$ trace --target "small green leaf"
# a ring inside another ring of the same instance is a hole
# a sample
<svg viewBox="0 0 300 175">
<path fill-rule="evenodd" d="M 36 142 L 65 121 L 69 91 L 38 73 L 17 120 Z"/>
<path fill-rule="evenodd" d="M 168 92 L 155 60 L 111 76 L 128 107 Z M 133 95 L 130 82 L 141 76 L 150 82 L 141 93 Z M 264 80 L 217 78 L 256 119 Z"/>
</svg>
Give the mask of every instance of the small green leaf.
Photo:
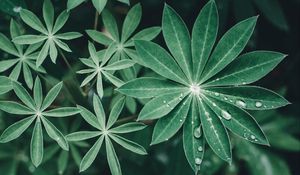
<svg viewBox="0 0 300 175">
<path fill-rule="evenodd" d="M 154 129 L 152 138 L 151 145 L 157 144 L 168 140 L 169 139 L 178 132 L 178 131 L 182 126 L 186 119 L 190 106 L 190 105 L 192 98 L 193 97 L 189 96 L 182 100 L 179 105 L 175 107 L 175 109 L 165 116 L 159 119 L 156 124 Z"/>
<path fill-rule="evenodd" d="M 64 173 L 66 169 L 68 164 L 69 154 L 67 151 L 62 151 L 59 156 L 58 159 L 57 163 L 58 167 L 58 174 L 62 174 Z"/>
<path fill-rule="evenodd" d="M 109 138 L 106 138 L 105 140 L 106 146 L 107 158 L 108 162 L 112 175 L 122 175 L 120 164 L 117 156 L 113 146 Z"/>
<path fill-rule="evenodd" d="M 119 41 L 119 33 L 117 24 L 115 19 L 111 13 L 107 10 L 104 10 L 102 13 L 102 17 L 103 23 L 105 27 L 112 37 L 113 37 L 114 41 Z"/>
<path fill-rule="evenodd" d="M 42 106 L 43 99 L 43 95 L 41 82 L 39 77 L 37 75 L 35 82 L 33 92 L 34 90 L 33 94 L 34 92 L 33 96 L 34 94 L 34 100 L 36 105 L 38 109 Z"/>
<path fill-rule="evenodd" d="M 128 12 L 123 24 L 122 31 L 122 36 L 121 41 L 124 42 L 128 39 L 137 27 L 140 22 L 142 14 L 142 11 L 140 3 L 134 5 Z"/>
<path fill-rule="evenodd" d="M 175 59 L 182 70 L 188 78 L 190 81 L 191 79 L 192 72 L 191 57 L 191 42 L 189 32 L 185 24 L 178 14 L 176 13 L 174 9 L 167 5 L 165 5 L 163 12 L 162 26 L 162 30 L 164 38 L 169 49 Z M 180 70 L 179 68 L 178 71 Z"/>
<path fill-rule="evenodd" d="M 55 35 L 56 38 L 63 40 L 70 40 L 78 38 L 82 36 L 82 34 L 78 32 L 68 32 L 64 33 Z"/>
<path fill-rule="evenodd" d="M 47 40 L 40 51 L 37 57 L 36 66 L 37 67 L 41 66 L 42 62 L 43 63 L 49 52 L 50 46 L 50 42 Z"/>
<path fill-rule="evenodd" d="M 125 46 L 130 47 L 130 46 L 134 46 L 134 42 L 132 41 L 137 40 L 141 40 L 150 41 L 156 37 L 161 31 L 161 28 L 159 27 L 150 27 L 145 29 L 144 29 L 140 31 L 136 34 L 129 40 L 126 42 Z"/>
<path fill-rule="evenodd" d="M 236 85 L 242 85 L 251 83 L 256 81 L 263 77 L 272 70 L 284 59 L 286 55 L 277 52 L 265 51 L 253 51 L 255 52 L 250 52 L 242 55 L 235 60 L 231 63 L 224 69 L 212 78 L 213 79 L 204 84 L 209 86 L 213 85 L 215 86 Z"/>
<path fill-rule="evenodd" d="M 16 56 L 18 55 L 18 52 L 11 42 L 6 36 L 1 33 L 0 34 L 0 49 L 8 53 L 12 54 Z"/>
<path fill-rule="evenodd" d="M 32 89 L 33 85 L 33 80 L 31 71 L 26 63 L 23 62 L 23 75 L 27 86 L 31 89 Z"/>
<path fill-rule="evenodd" d="M 42 161 L 44 152 L 43 139 L 43 135 L 41 122 L 39 118 L 36 121 L 33 131 L 32 136 L 30 148 L 30 153 L 32 162 L 36 168 L 37 167 L 42 163 Z"/>
<path fill-rule="evenodd" d="M 98 121 L 96 116 L 88 110 L 85 108 L 81 106 L 77 105 L 77 108 L 81 110 L 80 115 L 81 113 L 81 115 L 87 123 L 88 123 L 92 126 L 100 130 L 101 130 L 101 127 L 99 122 Z"/>
<path fill-rule="evenodd" d="M 43 115 L 51 117 L 65 117 L 74 115 L 80 113 L 80 109 L 79 109 L 75 107 L 59 107 L 61 108 L 52 109 L 45 112 L 43 112 Z"/>
<path fill-rule="evenodd" d="M 237 24 L 224 34 L 214 50 L 209 60 L 206 65 L 201 78 L 201 83 L 205 81 L 210 78 L 221 70 L 225 67 L 231 62 L 239 55 L 246 45 L 252 34 L 257 20 L 257 16 L 255 16 L 242 21 Z"/>
<path fill-rule="evenodd" d="M 90 37 L 95 41 L 101 44 L 106 45 L 110 45 L 113 41 L 113 40 L 101 32 L 99 32 L 95 30 L 86 30 L 86 32 L 88 35 Z"/>
<path fill-rule="evenodd" d="M 64 10 L 57 18 L 55 24 L 53 28 L 53 33 L 55 33 L 61 29 L 68 19 L 69 17 L 69 12 L 68 14 L 67 10 Z M 74 1 L 76 0 L 72 0 L 70 1 Z"/>
<path fill-rule="evenodd" d="M 147 155 L 147 151 L 140 145 L 136 143 L 122 137 L 117 135 L 112 134 L 112 135 L 109 136 L 117 143 L 126 149 L 127 149 L 135 153 L 142 155 Z"/>
<path fill-rule="evenodd" d="M 125 83 L 123 81 L 113 75 L 106 71 L 102 71 L 103 75 L 114 85 L 117 87 L 119 87 L 123 85 Z"/>
<path fill-rule="evenodd" d="M 38 31 L 42 33 L 47 34 L 47 30 L 45 28 L 42 23 L 36 15 L 30 11 L 25 9 L 22 9 L 20 13 L 20 16 L 25 23 L 29 26 Z"/>
<path fill-rule="evenodd" d="M 57 142 L 59 146 L 63 149 L 68 151 L 69 150 L 69 146 L 68 143 L 63 135 L 49 120 L 44 117 L 42 117 L 42 121 L 47 133 L 49 136 L 50 137 Z"/>
<path fill-rule="evenodd" d="M 9 101 L 0 101 L 0 109 L 8 113 L 23 115 L 27 115 L 34 114 L 35 112 L 35 111 L 25 106 L 15 102 Z"/>
<path fill-rule="evenodd" d="M 52 31 L 54 20 L 54 9 L 52 4 L 50 0 L 44 0 L 43 9 L 43 17 L 46 24 L 47 28 L 48 31 Z"/>
<path fill-rule="evenodd" d="M 0 72 L 3 72 L 9 69 L 16 64 L 19 60 L 17 59 L 9 59 L 11 60 L 6 60 L 0 61 Z"/>
<path fill-rule="evenodd" d="M 108 66 L 103 67 L 104 70 L 119 70 L 128 68 L 133 66 L 136 63 L 133 61 L 128 59 L 125 59 L 118 61 L 108 65 Z"/>
<path fill-rule="evenodd" d="M 60 92 L 63 85 L 63 83 L 61 82 L 57 84 L 48 92 L 48 93 L 45 98 L 43 102 L 41 110 L 43 111 L 49 107 L 56 98 L 57 96 Z"/>
<path fill-rule="evenodd" d="M 172 111 L 181 101 L 188 93 L 185 91 L 181 91 L 183 92 L 179 92 L 164 94 L 157 97 L 148 102 L 142 109 L 138 117 L 138 120 L 147 120 L 160 118 Z"/>
<path fill-rule="evenodd" d="M 52 62 L 55 63 L 56 63 L 57 55 L 58 57 L 58 52 L 54 42 L 53 41 L 49 41 L 49 54 Z"/>
<path fill-rule="evenodd" d="M 58 39 L 55 39 L 54 41 L 57 45 L 58 46 L 62 49 L 66 51 L 67 52 L 72 52 L 72 51 L 66 43 Z"/>
<path fill-rule="evenodd" d="M 123 134 L 124 133 L 128 133 L 138 131 L 143 129 L 147 127 L 148 126 L 142 123 L 136 122 L 129 122 L 111 129 L 110 128 L 110 132 L 119 134 L 119 133 Z"/>
<path fill-rule="evenodd" d="M 200 117 L 203 130 L 204 134 L 205 137 L 207 142 L 214 152 L 222 159 L 226 161 L 231 162 L 232 155 L 231 151 L 231 147 L 229 139 L 228 134 L 222 123 L 218 117 L 211 109 L 207 104 L 199 100 L 198 99 L 199 104 L 198 102 L 200 113 Z"/>
<path fill-rule="evenodd" d="M 35 103 L 34 101 L 25 88 L 17 82 L 12 82 L 13 88 L 15 92 L 15 93 L 19 98 L 22 102 L 30 108 L 34 110 L 35 110 L 36 106 L 35 108 Z"/>
<path fill-rule="evenodd" d="M 104 136 L 101 136 L 88 152 L 86 153 L 82 160 L 80 164 L 80 172 L 82 172 L 86 170 L 86 169 L 90 167 L 91 163 L 92 164 L 99 152 L 103 142 Z"/>
<path fill-rule="evenodd" d="M 0 142 L 3 143 L 5 143 L 13 140 L 19 137 L 31 124 L 34 121 L 35 117 L 31 116 L 32 117 L 28 117 L 17 122 L 10 126 L 6 129 L 5 130 L 2 134 L 0 138 Z"/>
<path fill-rule="evenodd" d="M 158 45 L 154 43 L 148 41 L 136 40 L 135 42 L 135 46 L 138 54 L 142 60 L 142 61 L 145 65 L 146 66 L 150 68 L 157 73 L 167 78 L 183 84 L 186 84 L 187 79 L 183 72 L 182 73 L 181 69 L 171 56 L 168 53 L 168 52 Z"/>
<path fill-rule="evenodd" d="M 106 118 L 104 109 L 102 105 L 101 101 L 97 95 L 94 95 L 93 98 L 93 104 L 95 113 L 98 121 L 102 130 L 105 129 L 106 122 Z"/>
<path fill-rule="evenodd" d="M 0 76 L 0 95 L 5 93 L 11 90 L 12 88 L 11 81 L 8 77 Z M 1 61 L 0 64 L 1 66 Z"/>
<path fill-rule="evenodd" d="M 18 62 L 16 66 L 14 67 L 9 76 L 10 79 L 12 80 L 17 81 L 18 78 L 20 74 L 22 65 L 22 62 Z"/>
<path fill-rule="evenodd" d="M 89 53 L 91 57 L 91 58 L 96 66 L 99 67 L 99 59 L 97 55 L 95 46 L 90 42 L 88 42 L 88 47 Z"/>
<path fill-rule="evenodd" d="M 85 0 L 68 0 L 67 5 L 67 10 L 69 11 L 73 9 L 83 3 Z"/>
<path fill-rule="evenodd" d="M 126 98 L 122 97 L 113 105 L 115 106 L 113 106 L 108 119 L 106 128 L 108 129 L 112 127 L 111 126 L 115 123 L 119 116 L 124 106 L 125 100 L 125 99 Z"/>
<path fill-rule="evenodd" d="M 75 132 L 67 135 L 66 138 L 69 142 L 80 141 L 81 141 L 93 138 L 98 136 L 102 134 L 101 133 L 100 131 L 77 131 L 79 132 Z"/>
<path fill-rule="evenodd" d="M 107 2 L 107 0 L 100 0 L 102 1 L 98 0 L 92 0 L 92 2 L 95 8 L 97 9 L 98 13 L 101 13 L 105 6 Z"/>
</svg>

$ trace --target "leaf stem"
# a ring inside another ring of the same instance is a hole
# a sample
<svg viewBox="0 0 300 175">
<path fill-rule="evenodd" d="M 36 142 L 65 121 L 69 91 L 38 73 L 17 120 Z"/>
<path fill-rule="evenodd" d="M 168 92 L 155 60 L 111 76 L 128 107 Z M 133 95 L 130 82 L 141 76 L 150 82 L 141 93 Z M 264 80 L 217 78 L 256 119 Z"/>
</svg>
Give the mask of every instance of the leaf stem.
<svg viewBox="0 0 300 175">
<path fill-rule="evenodd" d="M 74 71 L 67 59 L 66 57 L 60 48 L 58 48 L 58 50 L 64 61 L 69 69 L 74 73 Z"/>
<path fill-rule="evenodd" d="M 94 23 L 94 28 L 93 26 L 94 30 L 97 30 L 98 23 L 99 17 L 99 13 L 97 11 L 96 9 Z"/>
</svg>

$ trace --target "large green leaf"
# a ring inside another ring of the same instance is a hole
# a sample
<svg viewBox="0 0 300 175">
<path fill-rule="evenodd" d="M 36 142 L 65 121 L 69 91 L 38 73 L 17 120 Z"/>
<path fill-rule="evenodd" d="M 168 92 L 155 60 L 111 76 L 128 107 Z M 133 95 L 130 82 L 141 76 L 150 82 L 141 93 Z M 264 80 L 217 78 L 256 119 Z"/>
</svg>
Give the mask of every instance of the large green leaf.
<svg viewBox="0 0 300 175">
<path fill-rule="evenodd" d="M 177 105 L 177 104 L 181 102 L 184 97 L 187 96 L 188 93 L 185 91 L 181 91 L 183 92 L 177 92 L 166 94 L 164 94 L 155 98 L 150 101 L 144 106 L 139 114 L 138 119 L 139 120 L 147 120 L 160 118 L 172 111 Z"/>
<path fill-rule="evenodd" d="M 186 99 L 182 100 L 178 106 L 167 115 L 158 120 L 155 126 L 153 133 L 151 144 L 157 144 L 166 141 L 176 134 L 181 127 L 185 121 L 190 107 L 190 105 L 192 98 L 191 96 L 187 96 Z"/>
<path fill-rule="evenodd" d="M 190 165 L 195 172 L 197 172 L 200 168 L 200 166 L 202 162 L 204 154 L 204 148 L 205 144 L 204 140 L 205 140 L 203 135 L 202 137 L 202 128 L 198 126 L 200 126 L 200 118 L 196 99 L 194 98 L 190 107 L 188 115 L 183 127 L 183 146 L 185 154 L 186 157 Z"/>
<path fill-rule="evenodd" d="M 156 97 L 163 94 L 172 93 L 177 91 L 184 92 L 182 91 L 187 91 L 189 90 L 185 87 L 179 84 L 175 83 L 171 81 L 161 80 L 162 79 L 153 78 L 147 77 L 149 78 L 144 78 L 132 79 L 134 80 L 128 82 L 119 88 L 118 87 L 118 91 L 126 95 L 137 98 L 149 98 Z"/>
<path fill-rule="evenodd" d="M 80 113 L 84 120 L 92 126 L 100 130 L 101 128 L 100 123 L 98 121 L 96 116 L 88 110 L 85 108 L 81 106 L 77 105 L 78 109 L 82 110 L 81 111 Z"/>
<path fill-rule="evenodd" d="M 207 91 L 202 91 L 209 96 L 217 99 L 237 106 L 241 108 L 252 110 L 264 110 L 277 108 L 290 104 L 289 102 L 279 95 L 269 90 L 260 87 L 252 86 L 240 86 L 236 87 L 213 87 L 207 88 Z"/>
<path fill-rule="evenodd" d="M 105 129 L 106 121 L 106 117 L 104 109 L 102 105 L 101 101 L 97 95 L 94 95 L 93 98 L 93 104 L 95 113 L 98 121 L 102 130 Z"/>
<path fill-rule="evenodd" d="M 147 153 L 145 149 L 141 146 L 138 144 L 134 142 L 117 135 L 111 134 L 110 137 L 117 143 L 126 149 L 127 149 L 135 153 L 142 155 L 146 155 Z"/>
<path fill-rule="evenodd" d="M 178 82 L 184 84 L 186 84 L 187 80 L 186 76 L 184 74 L 181 69 L 175 61 L 168 53 L 168 52 L 158 45 L 154 43 L 148 41 L 136 40 L 135 42 L 135 46 L 138 54 L 143 63 L 154 71 L 163 76 L 167 78 Z"/>
<path fill-rule="evenodd" d="M 218 116 L 214 113 L 206 103 L 199 99 L 198 101 L 200 113 L 201 125 L 203 129 L 204 135 L 206 139 L 207 142 L 214 152 L 222 159 L 226 161 L 231 162 L 232 155 L 231 151 L 231 147 L 229 139 L 227 132 Z"/>
<path fill-rule="evenodd" d="M 210 78 L 221 70 L 225 67 L 237 57 L 242 51 L 246 45 L 252 34 L 257 20 L 257 16 L 246 19 L 240 22 L 234 26 L 228 31 L 226 32 L 217 45 L 212 54 L 205 67 L 203 74 L 201 78 L 201 82 L 203 82 Z"/>
<path fill-rule="evenodd" d="M 194 26 L 192 31 L 191 50 L 192 48 L 193 66 L 194 64 L 193 70 L 194 80 L 199 81 L 203 70 L 209 57 L 217 36 L 218 28 L 218 14 L 216 5 L 214 1 L 209 1 L 202 9 L 199 14 L 194 24 Z"/>
<path fill-rule="evenodd" d="M 102 133 L 99 131 L 77 131 L 79 132 L 75 132 L 67 135 L 66 138 L 67 140 L 72 142 L 75 141 L 80 141 L 96 137 L 100 135 Z"/>
<path fill-rule="evenodd" d="M 169 49 L 175 59 L 182 70 L 189 79 L 191 81 L 192 72 L 191 57 L 192 57 L 191 52 L 191 45 L 189 32 L 185 24 L 178 14 L 176 13 L 174 9 L 167 5 L 165 5 L 163 12 L 162 26 L 162 30 L 164 38 Z"/>
<path fill-rule="evenodd" d="M 0 101 L 0 109 L 8 113 L 23 115 L 35 114 L 35 111 L 25 106 L 15 102 L 11 101 Z"/>
<path fill-rule="evenodd" d="M 34 110 L 35 110 L 36 107 L 35 104 L 34 100 L 32 98 L 25 88 L 17 82 L 12 82 L 13 88 L 15 92 L 15 93 L 19 98 L 22 102 L 30 108 Z"/>
<path fill-rule="evenodd" d="M 108 162 L 112 175 L 122 175 L 120 164 L 117 156 L 113 146 L 109 138 L 107 138 L 109 137 L 105 138 L 106 147 L 107 157 Z"/>
<path fill-rule="evenodd" d="M 125 99 L 126 98 L 122 97 L 113 105 L 115 106 L 113 106 L 108 119 L 106 128 L 108 129 L 115 123 L 119 116 L 124 106 L 125 100 Z"/>
<path fill-rule="evenodd" d="M 47 34 L 47 30 L 46 29 L 43 25 L 42 23 L 36 15 L 30 11 L 25 9 L 22 9 L 20 13 L 20 16 L 25 23 L 29 26 L 38 31 L 42 33 Z"/>
<path fill-rule="evenodd" d="M 111 13 L 107 10 L 104 10 L 102 13 L 102 19 L 105 27 L 108 31 L 112 37 L 114 41 L 118 41 L 120 40 L 119 37 L 119 33 L 117 24 L 115 19 Z"/>
<path fill-rule="evenodd" d="M 48 108 L 56 98 L 58 94 L 59 94 L 61 89 L 63 85 L 63 84 L 64 83 L 60 82 L 50 89 L 50 90 L 47 94 L 42 104 L 41 110 L 43 111 L 44 110 Z"/>
<path fill-rule="evenodd" d="M 224 69 L 212 78 L 213 79 L 204 84 L 210 86 L 216 86 L 237 85 L 248 84 L 256 81 L 263 77 L 272 70 L 284 59 L 286 55 L 277 52 L 265 51 L 253 51 L 255 52 L 250 52 L 242 55 L 235 60 L 231 63 Z"/>
<path fill-rule="evenodd" d="M 231 105 L 224 102 L 218 101 L 214 99 L 212 99 L 204 98 L 205 101 L 215 113 L 215 115 L 221 116 L 220 117 L 220 119 L 225 126 L 226 127 L 234 133 L 243 138 L 254 143 L 266 145 L 270 145 L 266 137 L 261 129 L 255 120 L 251 115 L 237 107 Z"/>
<path fill-rule="evenodd" d="M 54 9 L 52 4 L 50 0 L 44 0 L 43 9 L 43 17 L 46 24 L 46 25 L 48 31 L 52 31 L 54 20 Z"/>
</svg>

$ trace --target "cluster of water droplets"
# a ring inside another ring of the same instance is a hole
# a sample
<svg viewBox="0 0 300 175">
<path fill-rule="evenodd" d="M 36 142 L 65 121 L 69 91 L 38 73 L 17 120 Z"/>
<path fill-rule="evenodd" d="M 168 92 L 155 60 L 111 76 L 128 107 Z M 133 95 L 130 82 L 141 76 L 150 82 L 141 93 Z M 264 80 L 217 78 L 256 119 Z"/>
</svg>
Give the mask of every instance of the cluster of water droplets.
<svg viewBox="0 0 300 175">
<path fill-rule="evenodd" d="M 245 132 L 243 135 L 243 136 L 246 140 L 255 141 L 257 142 L 258 140 L 255 135 L 251 134 L 245 130 L 244 132 Z"/>
</svg>

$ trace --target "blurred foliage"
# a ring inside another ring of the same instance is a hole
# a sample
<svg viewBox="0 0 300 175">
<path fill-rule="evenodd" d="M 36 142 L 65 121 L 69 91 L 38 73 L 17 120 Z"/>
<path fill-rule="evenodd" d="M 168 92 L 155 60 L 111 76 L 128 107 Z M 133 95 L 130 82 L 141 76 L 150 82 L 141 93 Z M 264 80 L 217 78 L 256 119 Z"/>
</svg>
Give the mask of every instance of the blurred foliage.
<svg viewBox="0 0 300 175">
<path fill-rule="evenodd" d="M 265 112 L 257 112 L 253 114 L 262 127 L 269 139 L 271 147 L 264 147 L 252 144 L 246 143 L 237 137 L 232 137 L 233 149 L 233 161 L 231 165 L 221 160 L 210 150 L 206 151 L 200 174 L 207 175 L 219 174 L 230 175 L 255 175 L 259 174 L 270 175 L 280 175 L 299 174 L 300 145 L 299 141 L 300 131 L 300 117 L 299 68 L 300 58 L 299 41 L 300 25 L 299 21 L 300 11 L 300 0 L 294 0 L 282 1 L 278 0 L 216 0 L 219 10 L 220 22 L 219 37 L 233 24 L 242 19 L 255 15 L 260 14 L 260 18 L 253 37 L 248 45 L 249 50 L 259 49 L 274 50 L 280 51 L 289 55 L 285 61 L 269 75 L 257 83 L 282 94 L 293 104 L 282 109 Z M 70 152 L 66 153 L 50 142 L 50 138 L 46 137 L 44 162 L 48 162 L 35 169 L 28 156 L 29 148 L 28 144 L 24 144 L 24 140 L 17 140 L 7 144 L 0 144 L 0 172 L 4 175 L 24 175 L 28 174 L 39 175 L 54 175 L 58 174 L 71 175 L 78 174 L 78 162 L 92 144 L 88 142 L 77 143 L 70 146 Z M 148 128 L 136 134 L 128 134 L 127 138 L 133 139 L 149 150 L 149 155 L 145 157 L 136 156 L 116 145 L 116 149 L 122 166 L 123 174 L 156 175 L 192 175 L 193 173 L 185 158 L 182 146 L 181 134 L 176 135 L 168 142 L 149 148 L 152 128 Z M 47 60 L 45 66 L 49 75 L 41 77 L 46 80 L 48 89 L 54 85 L 60 80 L 64 80 L 65 86 L 63 90 L 66 97 L 72 99 L 69 103 L 60 98 L 61 103 L 79 104 L 84 105 L 88 103 L 82 95 L 78 81 L 73 81 L 73 73 L 67 71 L 65 63 L 54 65 Z M 9 24 L 11 17 L 20 22 L 19 12 L 21 8 L 30 8 L 41 17 L 42 1 L 22 0 L 0 0 L 0 32 L 9 35 Z M 85 29 L 91 29 L 94 25 L 94 16 L 95 10 L 89 0 L 72 11 L 70 18 L 63 30 L 67 31 L 72 30 L 83 33 Z M 151 26 L 160 26 L 163 6 L 164 2 L 160 0 L 131 0 L 131 5 L 141 1 L 143 8 L 143 16 L 139 29 Z M 199 11 L 207 1 L 201 0 L 180 0 L 172 1 L 165 1 L 175 8 L 183 17 L 190 30 Z M 74 71 L 80 69 L 78 57 L 88 56 L 88 48 L 82 46 L 87 44 L 88 35 L 70 43 L 73 53 L 68 53 L 66 56 L 73 66 Z M 105 151 L 101 149 L 100 154 L 96 160 L 97 164 L 82 174 L 86 175 L 103 174 L 109 174 L 109 168 L 105 156 Z M 79 120 L 70 118 L 61 119 L 56 123 L 65 135 L 79 128 L 86 128 L 86 124 L 79 125 Z M 121 23 L 129 7 L 118 2 L 108 1 L 107 7 L 112 11 L 117 18 L 117 22 Z M 0 111 L 0 132 L 16 120 L 13 116 L 4 113 Z M 110 96 L 112 89 L 105 85 L 104 94 L 104 107 L 108 108 L 112 104 Z M 55 11 L 60 12 L 66 8 L 66 1 L 54 0 Z M 22 138 L 30 138 L 31 130 L 27 130 Z M 7 58 L 8 55 L 1 52 L 0 59 Z M 131 112 L 127 111 L 122 115 L 132 117 Z M 0 99 L 4 99 L 12 94 L 0 95 Z M 144 70 L 138 74 L 149 75 L 148 71 Z M 99 23 L 97 28 L 103 31 L 103 24 Z M 156 41 L 164 44 L 160 36 Z M 85 94 L 91 100 L 92 94 Z M 142 105 L 137 104 L 138 111 Z M 67 127 L 60 123 L 68 123 Z M 144 104 L 143 100 L 138 103 Z"/>
</svg>

